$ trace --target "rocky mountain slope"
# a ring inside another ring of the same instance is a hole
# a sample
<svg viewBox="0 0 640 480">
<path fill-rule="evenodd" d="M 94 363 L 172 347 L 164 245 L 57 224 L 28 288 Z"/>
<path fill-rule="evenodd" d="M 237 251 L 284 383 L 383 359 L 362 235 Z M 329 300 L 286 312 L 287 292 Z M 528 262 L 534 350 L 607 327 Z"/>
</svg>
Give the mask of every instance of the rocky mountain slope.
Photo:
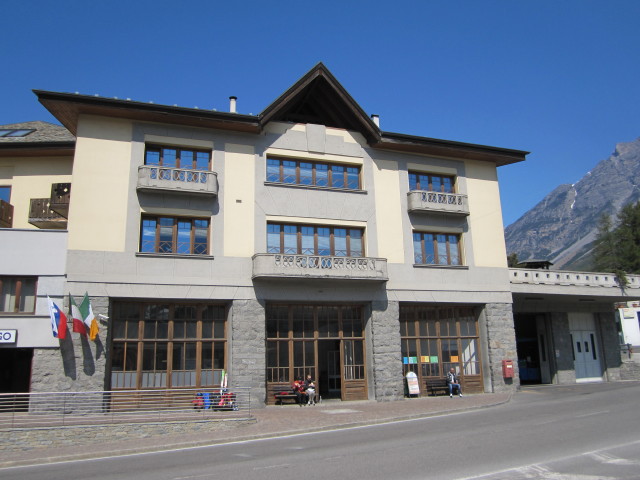
<svg viewBox="0 0 640 480">
<path fill-rule="evenodd" d="M 508 253 L 516 253 L 521 261 L 532 258 L 552 261 L 555 269 L 572 270 L 590 270 L 592 243 L 596 237 L 599 220 L 602 214 L 609 213 L 615 225 L 617 212 L 626 204 L 638 202 L 640 198 L 640 138 L 632 142 L 618 144 L 611 156 L 600 162 L 577 183 L 560 185 L 545 197 L 542 201 L 505 229 L 505 235 Z"/>
</svg>

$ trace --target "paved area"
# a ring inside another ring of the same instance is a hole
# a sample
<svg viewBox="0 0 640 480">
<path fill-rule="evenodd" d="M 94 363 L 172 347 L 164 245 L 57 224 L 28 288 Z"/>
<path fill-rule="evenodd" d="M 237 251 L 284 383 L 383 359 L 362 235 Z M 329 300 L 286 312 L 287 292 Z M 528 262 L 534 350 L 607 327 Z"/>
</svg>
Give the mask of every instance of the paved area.
<svg viewBox="0 0 640 480">
<path fill-rule="evenodd" d="M 405 399 L 393 402 L 360 401 L 356 402 L 325 401 L 314 406 L 301 407 L 296 405 L 270 406 L 252 411 L 253 422 L 244 423 L 229 421 L 222 426 L 212 424 L 211 431 L 202 431 L 189 435 L 159 435 L 128 440 L 106 438 L 100 444 L 77 446 L 55 446 L 30 449 L 18 452 L 0 452 L 0 467 L 41 464 L 69 460 L 148 452 L 210 445 L 308 432 L 351 427 L 458 412 L 493 406 L 508 402 L 511 393 L 469 395 L 451 398 L 444 396 Z"/>
</svg>

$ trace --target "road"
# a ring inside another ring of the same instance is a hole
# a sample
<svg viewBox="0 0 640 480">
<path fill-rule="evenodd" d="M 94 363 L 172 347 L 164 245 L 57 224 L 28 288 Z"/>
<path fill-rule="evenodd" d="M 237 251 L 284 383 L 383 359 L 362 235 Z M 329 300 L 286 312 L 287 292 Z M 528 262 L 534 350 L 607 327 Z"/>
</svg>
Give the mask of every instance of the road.
<svg viewBox="0 0 640 480">
<path fill-rule="evenodd" d="M 640 385 L 634 383 L 526 387 L 507 404 L 482 410 L 373 426 L 157 453 L 68 462 L 43 466 L 19 467 L 0 470 L 0 479 L 45 480 L 61 478 L 103 480 L 124 478 L 140 480 L 273 479 L 423 479 L 462 479 L 505 480 L 534 479 L 577 480 L 640 479 Z"/>
</svg>

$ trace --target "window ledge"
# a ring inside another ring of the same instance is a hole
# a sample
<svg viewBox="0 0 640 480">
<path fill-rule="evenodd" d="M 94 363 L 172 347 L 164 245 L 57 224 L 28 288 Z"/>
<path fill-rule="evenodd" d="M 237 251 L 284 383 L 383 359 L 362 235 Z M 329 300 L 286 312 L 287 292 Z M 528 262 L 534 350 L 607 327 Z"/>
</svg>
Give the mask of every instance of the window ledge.
<svg viewBox="0 0 640 480">
<path fill-rule="evenodd" d="M 446 269 L 461 270 L 468 270 L 470 266 L 464 265 L 450 265 L 430 264 L 414 264 L 413 267 L 416 268 L 429 268 L 427 269 L 436 268 Z"/>
<path fill-rule="evenodd" d="M 164 258 L 178 258 L 189 259 L 208 260 L 212 260 L 216 257 L 210 255 L 181 254 L 163 253 L 156 253 L 136 252 L 135 255 L 137 257 Z"/>
<path fill-rule="evenodd" d="M 347 193 L 363 194 L 367 194 L 367 190 L 330 187 L 323 187 L 311 185 L 290 184 L 286 183 L 265 181 L 263 185 L 270 186 L 285 187 L 294 188 L 298 188 L 314 190 L 329 191 L 333 191 Z"/>
</svg>

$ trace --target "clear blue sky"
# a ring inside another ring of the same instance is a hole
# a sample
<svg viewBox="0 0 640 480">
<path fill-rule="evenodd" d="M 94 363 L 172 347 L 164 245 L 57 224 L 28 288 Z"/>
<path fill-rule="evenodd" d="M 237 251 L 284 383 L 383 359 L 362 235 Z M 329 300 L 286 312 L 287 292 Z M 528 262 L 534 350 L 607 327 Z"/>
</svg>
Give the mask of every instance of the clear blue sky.
<svg viewBox="0 0 640 480">
<path fill-rule="evenodd" d="M 574 183 L 614 150 L 615 144 L 640 137 L 640 0 L 504 0 L 334 1 L 258 1 L 68 0 L 48 1 L 23 0 L 4 3 L 0 17 L 0 42 L 3 46 L 0 98 L 0 124 L 37 120 L 55 121 L 37 101 L 31 88 L 96 95 L 227 111 L 229 95 L 238 95 L 238 112 L 257 114 L 320 60 L 326 65 L 366 112 L 380 114 L 382 130 L 531 151 L 527 162 L 499 168 L 505 226 L 511 224 L 560 183 Z"/>
</svg>

